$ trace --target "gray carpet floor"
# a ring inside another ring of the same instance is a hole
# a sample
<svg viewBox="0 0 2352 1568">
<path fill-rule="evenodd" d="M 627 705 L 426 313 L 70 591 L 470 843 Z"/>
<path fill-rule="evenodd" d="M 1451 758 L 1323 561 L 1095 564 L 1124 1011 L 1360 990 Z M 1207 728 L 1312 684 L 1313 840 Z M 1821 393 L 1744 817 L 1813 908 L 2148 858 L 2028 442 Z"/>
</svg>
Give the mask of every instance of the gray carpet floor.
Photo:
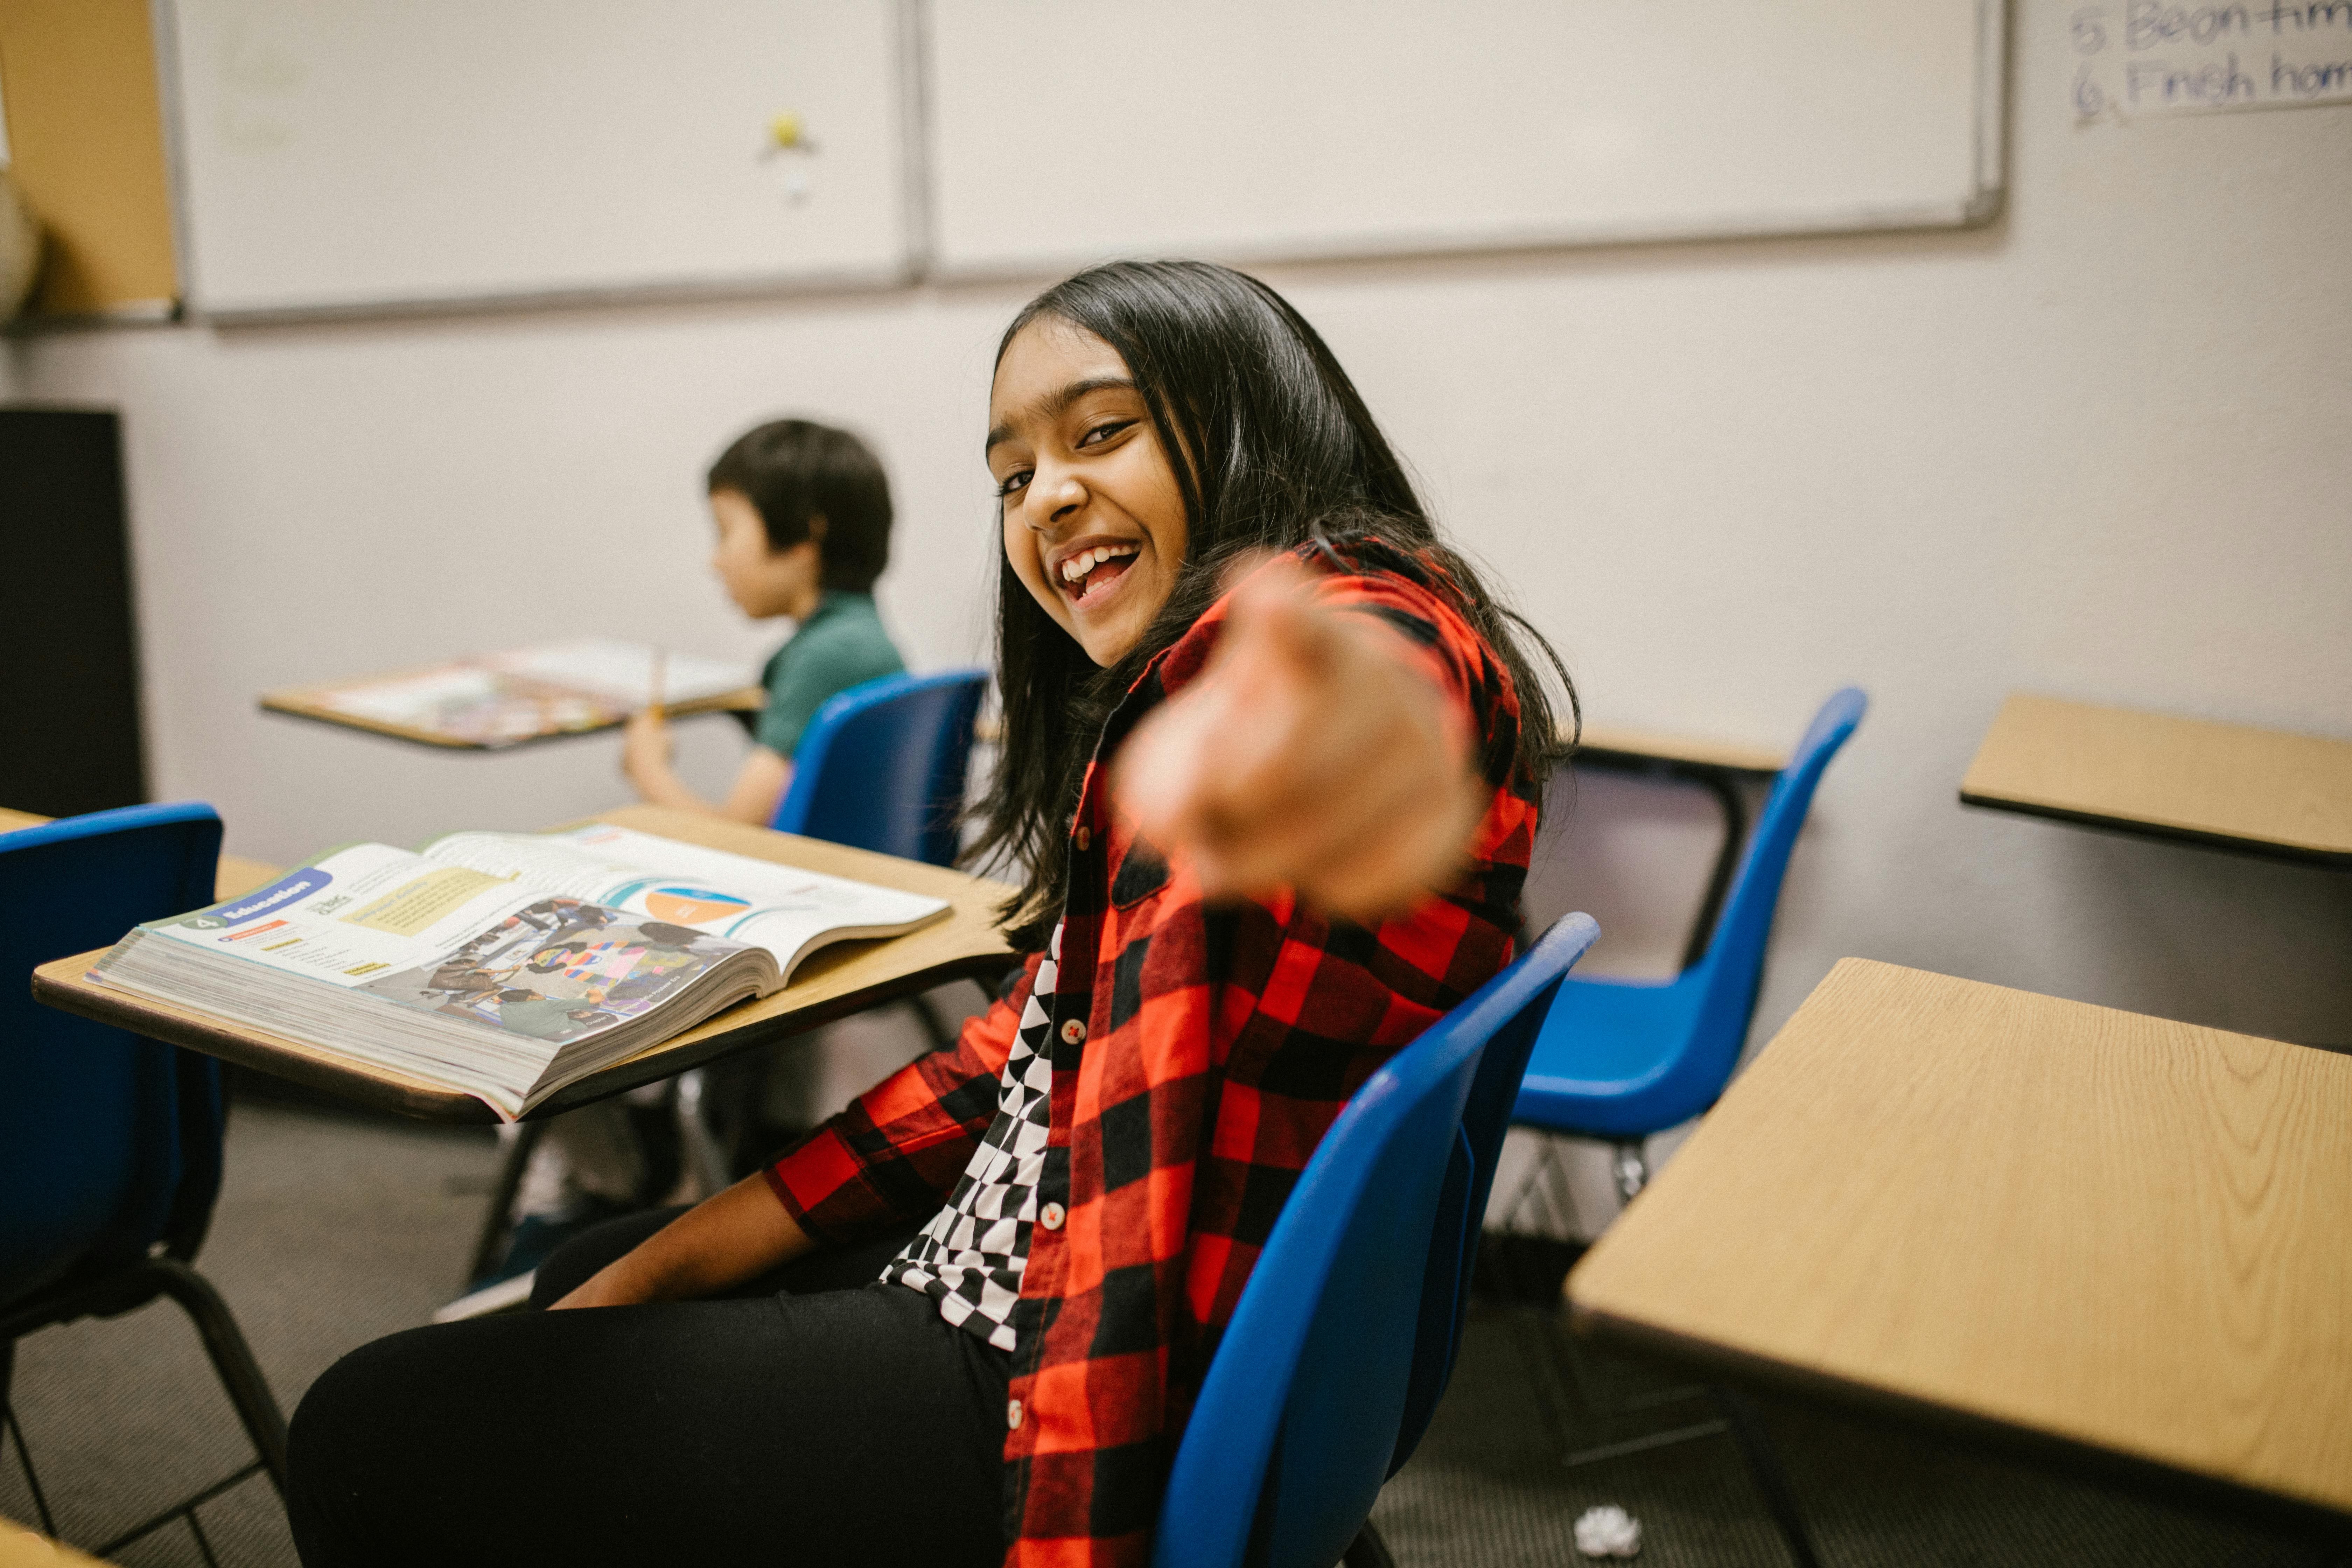
<svg viewBox="0 0 2352 1568">
<path fill-rule="evenodd" d="M 1375 1517 L 1404 1568 L 1573 1564 L 1572 1521 L 1598 1502 L 1627 1507 L 1645 1526 L 1641 1563 L 1658 1568 L 1788 1562 L 1731 1439 L 1720 1435 L 1570 1468 L 1563 1456 L 1707 1422 L 1715 1411 L 1647 1369 L 1577 1352 L 1545 1311 L 1490 1304 L 1474 1313 L 1452 1389 L 1419 1453 L 1382 1494 Z M 228 1299 L 288 1411 L 319 1373 L 350 1347 L 425 1320 L 455 1291 L 495 1162 L 490 1137 L 248 1103 L 231 1116 L 227 1178 L 200 1267 Z M 1804 1409 L 1771 1405 L 1764 1412 L 1827 1564 L 2044 1564 L 2327 1568 L 2341 1558 L 2294 1540 Z M 116 1319 L 52 1328 L 20 1342 L 14 1399 L 63 1536 L 97 1544 L 248 1460 L 241 1432 L 184 1318 L 166 1303 Z M 295 1556 L 272 1489 L 256 1477 L 200 1509 L 205 1533 L 224 1568 L 291 1568 Z M 126 1564 L 193 1568 L 203 1562 L 195 1539 L 177 1522 L 119 1554 Z M 34 1508 L 12 1451 L 0 1458 L 0 1514 L 29 1521 Z"/>
<path fill-rule="evenodd" d="M 457 1293 L 493 1174 L 497 1147 L 488 1130 L 444 1130 L 414 1123 L 350 1120 L 267 1104 L 238 1104 L 230 1114 L 224 1187 L 197 1267 L 227 1299 L 284 1410 L 289 1414 L 310 1382 L 350 1348 L 417 1323 Z M 250 1461 L 251 1450 L 186 1317 L 165 1301 L 110 1321 L 89 1320 L 42 1331 L 18 1342 L 13 1401 L 61 1536 L 85 1548 L 101 1543 Z M 222 1568 L 293 1568 L 297 1559 L 274 1489 L 257 1475 L 197 1510 Z M 199 1568 L 203 1557 L 185 1526 L 176 1522 L 118 1554 L 123 1564 Z M 0 1515 L 32 1522 L 35 1511 L 13 1451 L 0 1459 Z"/>
<path fill-rule="evenodd" d="M 1373 1515 L 1399 1563 L 1417 1568 L 1516 1568 L 1577 1563 L 1572 1523 L 1583 1510 L 1612 1503 L 1643 1523 L 1642 1563 L 1651 1568 L 1779 1567 L 1790 1560 L 1731 1436 L 1722 1432 L 1655 1447 L 1635 1447 L 1642 1439 L 1715 1425 L 1718 1412 L 1705 1393 L 1650 1367 L 1594 1354 L 1570 1340 L 1558 1315 L 1528 1307 L 1483 1305 L 1474 1310 L 1448 1394 L 1420 1449 L 1384 1490 Z M 2297 1540 L 1972 1452 L 1876 1422 L 1858 1422 L 1781 1401 L 1756 1401 L 1825 1568 L 1989 1568 L 1997 1564 L 2066 1564 L 2070 1568 L 2331 1568 L 2345 1558 Z M 1569 1466 L 1565 1458 L 1622 1446 L 1633 1451 Z"/>
</svg>

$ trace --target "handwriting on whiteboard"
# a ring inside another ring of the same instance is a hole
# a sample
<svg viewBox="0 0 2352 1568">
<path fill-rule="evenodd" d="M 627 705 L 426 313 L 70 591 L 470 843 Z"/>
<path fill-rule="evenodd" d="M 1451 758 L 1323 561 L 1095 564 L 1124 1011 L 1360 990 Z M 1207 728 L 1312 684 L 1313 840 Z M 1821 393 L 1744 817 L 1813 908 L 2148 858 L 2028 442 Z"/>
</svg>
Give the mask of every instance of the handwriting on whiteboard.
<svg viewBox="0 0 2352 1568">
<path fill-rule="evenodd" d="M 2070 39 L 2079 62 L 2071 85 L 2073 107 L 2079 121 L 2158 114 L 2352 102 L 2352 0 L 2259 0 L 2246 4 L 2179 4 L 2165 0 L 2110 0 L 2077 7 L 2070 16 Z"/>
</svg>

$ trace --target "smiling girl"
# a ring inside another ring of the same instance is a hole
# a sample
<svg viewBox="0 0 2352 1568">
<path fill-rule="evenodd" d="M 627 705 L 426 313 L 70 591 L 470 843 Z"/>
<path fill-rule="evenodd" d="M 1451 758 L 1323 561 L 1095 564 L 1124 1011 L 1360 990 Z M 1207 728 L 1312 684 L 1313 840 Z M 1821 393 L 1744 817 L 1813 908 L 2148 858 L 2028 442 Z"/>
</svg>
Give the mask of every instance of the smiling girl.
<svg viewBox="0 0 2352 1568">
<path fill-rule="evenodd" d="M 1168 1463 L 1203 1372 L 1284 1200 L 1343 1102 L 1384 1060 L 1507 963 L 1555 726 L 1540 681 L 1476 573 L 1440 542 L 1402 468 L 1320 338 L 1270 289 L 1223 268 L 1165 262 L 1104 266 L 1058 284 L 1016 317 L 1000 346 L 984 447 L 1003 507 L 999 635 L 1006 754 L 982 808 L 980 853 L 1024 878 L 1003 921 L 1027 963 L 959 1040 L 885 1080 L 758 1175 L 685 1213 L 616 1222 L 560 1251 L 541 1271 L 535 1300 L 560 1310 L 411 1331 L 354 1352 L 316 1384 L 295 1418 L 289 1506 L 307 1564 L 436 1561 L 1143 1563 Z"/>
</svg>

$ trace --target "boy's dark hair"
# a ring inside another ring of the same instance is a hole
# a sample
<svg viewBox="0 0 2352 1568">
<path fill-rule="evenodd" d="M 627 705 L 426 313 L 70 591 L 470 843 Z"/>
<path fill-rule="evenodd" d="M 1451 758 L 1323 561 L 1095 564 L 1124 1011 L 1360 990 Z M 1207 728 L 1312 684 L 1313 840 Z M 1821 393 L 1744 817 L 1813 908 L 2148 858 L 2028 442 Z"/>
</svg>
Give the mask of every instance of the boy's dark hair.
<svg viewBox="0 0 2352 1568">
<path fill-rule="evenodd" d="M 706 479 L 709 492 L 729 489 L 741 493 L 761 516 L 772 551 L 785 551 L 809 539 L 812 518 L 823 517 L 826 525 L 819 542 L 823 588 L 866 593 L 887 564 L 892 510 L 887 478 L 879 460 L 863 442 L 848 432 L 807 420 L 787 419 L 762 424 L 740 436 L 714 461 Z"/>
<path fill-rule="evenodd" d="M 999 343 L 998 362 L 1017 334 L 1038 317 L 1055 317 L 1098 337 L 1121 354 L 1167 452 L 1192 457 L 1172 465 L 1187 516 L 1187 552 L 1167 602 L 1128 656 L 1100 669 L 1034 600 L 1001 552 L 997 639 L 1004 729 L 1000 763 L 974 816 L 982 828 L 965 860 L 1011 865 L 1024 881 L 1002 915 L 1010 941 L 1024 952 L 1044 947 L 1058 909 L 1067 861 L 1066 826 L 1105 719 L 1151 659 L 1179 638 L 1218 597 L 1226 568 L 1244 553 L 1318 544 L 1325 554 L 1382 560 L 1445 591 L 1507 668 L 1519 704 L 1519 724 L 1486 760 L 1490 775 L 1517 775 L 1538 792 L 1580 721 L 1575 690 L 1548 642 L 1491 591 L 1472 564 L 1443 542 L 1404 468 L 1342 369 L 1312 326 L 1268 286 L 1230 268 L 1195 261 L 1115 262 L 1077 273 L 1038 296 L 1014 318 Z M 1568 722 L 1562 727 L 1533 654 L 1557 677 Z"/>
</svg>

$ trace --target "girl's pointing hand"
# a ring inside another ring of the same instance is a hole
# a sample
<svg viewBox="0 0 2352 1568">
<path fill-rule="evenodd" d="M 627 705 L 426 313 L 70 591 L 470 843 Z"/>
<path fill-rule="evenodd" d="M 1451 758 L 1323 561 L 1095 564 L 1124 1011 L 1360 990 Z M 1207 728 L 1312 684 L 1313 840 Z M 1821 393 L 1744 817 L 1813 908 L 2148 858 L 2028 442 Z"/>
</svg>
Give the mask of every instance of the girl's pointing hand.
<svg viewBox="0 0 2352 1568">
<path fill-rule="evenodd" d="M 1318 907 L 1364 922 L 1401 910 L 1449 881 L 1461 864 L 1488 795 L 1471 768 L 1472 741 L 1465 719 L 1413 660 L 1403 636 L 1369 615 L 1316 604 L 1313 576 L 1295 561 L 1281 557 L 1253 572 L 1231 595 L 1224 631 L 1206 669 L 1135 731 L 1114 765 L 1113 788 L 1147 838 L 1169 852 L 1188 854 L 1205 893 L 1260 894 L 1286 885 Z"/>
</svg>

